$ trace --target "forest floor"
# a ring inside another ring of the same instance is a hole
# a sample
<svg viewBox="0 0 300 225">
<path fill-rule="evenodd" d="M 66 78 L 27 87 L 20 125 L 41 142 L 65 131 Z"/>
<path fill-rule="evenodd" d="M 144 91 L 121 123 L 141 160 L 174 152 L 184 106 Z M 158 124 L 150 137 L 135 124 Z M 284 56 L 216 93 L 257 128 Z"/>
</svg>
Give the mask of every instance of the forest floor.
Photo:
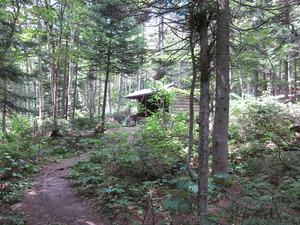
<svg viewBox="0 0 300 225">
<path fill-rule="evenodd" d="M 88 152 L 79 156 L 64 161 L 60 163 L 48 165 L 43 167 L 35 179 L 31 188 L 24 196 L 23 201 L 17 205 L 24 213 L 27 219 L 26 225 L 103 225 L 107 225 L 112 224 L 105 217 L 94 210 L 92 206 L 87 202 L 77 197 L 72 190 L 72 181 L 66 178 L 70 165 L 80 159 L 88 157 Z"/>
</svg>

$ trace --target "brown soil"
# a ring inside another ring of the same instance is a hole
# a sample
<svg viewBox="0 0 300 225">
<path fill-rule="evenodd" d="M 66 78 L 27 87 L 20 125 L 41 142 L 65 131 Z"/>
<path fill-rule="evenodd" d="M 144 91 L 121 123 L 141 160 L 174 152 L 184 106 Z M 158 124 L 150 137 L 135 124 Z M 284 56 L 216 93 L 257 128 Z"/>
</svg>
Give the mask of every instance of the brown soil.
<svg viewBox="0 0 300 225">
<path fill-rule="evenodd" d="M 57 164 L 54 164 L 43 167 L 37 177 L 36 177 L 32 187 L 25 195 L 21 203 L 18 205 L 25 214 L 27 218 L 27 225 L 83 225 L 107 225 L 111 224 L 104 216 L 94 210 L 91 205 L 75 196 L 75 195 L 72 191 L 71 181 L 65 178 L 67 177 L 70 165 L 80 159 L 88 157 L 88 154 L 84 154 L 78 157 L 75 157 Z"/>
</svg>

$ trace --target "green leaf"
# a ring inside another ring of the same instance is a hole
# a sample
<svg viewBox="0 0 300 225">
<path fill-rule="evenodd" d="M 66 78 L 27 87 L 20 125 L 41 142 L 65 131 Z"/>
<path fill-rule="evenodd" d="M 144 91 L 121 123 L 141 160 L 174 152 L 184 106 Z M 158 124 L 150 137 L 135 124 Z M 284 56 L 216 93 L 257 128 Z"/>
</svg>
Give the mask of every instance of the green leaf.
<svg viewBox="0 0 300 225">
<path fill-rule="evenodd" d="M 12 173 L 12 176 L 17 177 L 18 177 L 22 178 L 23 176 L 19 173 Z"/>
</svg>

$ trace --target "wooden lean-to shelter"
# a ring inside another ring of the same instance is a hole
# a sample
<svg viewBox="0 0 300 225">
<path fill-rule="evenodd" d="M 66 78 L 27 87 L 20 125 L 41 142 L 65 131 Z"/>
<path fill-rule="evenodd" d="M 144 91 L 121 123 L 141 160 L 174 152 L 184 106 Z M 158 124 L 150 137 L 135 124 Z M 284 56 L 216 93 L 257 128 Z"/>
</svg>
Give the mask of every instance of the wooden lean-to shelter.
<svg viewBox="0 0 300 225">
<path fill-rule="evenodd" d="M 134 114 L 133 119 L 136 123 L 140 119 L 145 119 L 145 118 L 150 116 L 158 110 L 160 106 L 155 102 L 152 101 L 152 96 L 158 92 L 151 89 L 143 89 L 134 92 L 124 97 L 130 99 L 135 99 L 140 103 L 140 107 L 139 111 L 136 116 Z M 166 85 L 162 88 L 166 89 L 168 88 L 172 88 L 175 94 L 175 95 L 171 104 L 169 104 L 163 99 L 160 100 L 165 103 L 161 105 L 165 106 L 164 107 L 166 112 L 173 113 L 180 113 L 178 112 L 188 113 L 190 109 L 189 106 L 189 95 L 185 93 L 184 92 L 184 91 L 178 88 L 176 88 L 174 84 L 168 84 L 170 85 Z M 195 113 L 199 112 L 200 108 L 200 103 L 198 99 L 194 97 L 194 111 Z"/>
</svg>

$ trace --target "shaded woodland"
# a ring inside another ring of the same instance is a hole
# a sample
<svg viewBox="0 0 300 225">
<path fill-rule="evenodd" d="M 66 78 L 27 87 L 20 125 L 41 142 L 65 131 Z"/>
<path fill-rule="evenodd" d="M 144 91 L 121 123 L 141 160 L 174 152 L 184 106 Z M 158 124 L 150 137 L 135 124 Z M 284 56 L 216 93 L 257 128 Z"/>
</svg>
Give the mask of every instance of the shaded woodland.
<svg viewBox="0 0 300 225">
<path fill-rule="evenodd" d="M 1 124 L 0 149 L 0 224 L 25 224 L 25 219 L 13 206 L 22 199 L 23 192 L 29 187 L 33 175 L 38 173 L 40 166 L 62 160 L 89 151 L 90 157 L 74 164 L 69 176 L 78 195 L 89 199 L 116 224 L 300 224 L 299 137 L 299 96 L 300 6 L 297 0 L 246 1 L 242 0 L 191 0 L 187 1 L 137 0 L 84 1 L 72 0 L 50 1 L 0 0 L 0 79 Z M 175 104 L 178 92 L 188 100 L 189 110 L 173 112 L 168 107 Z M 143 105 L 126 96 L 143 89 L 151 90 L 151 97 L 138 99 Z M 151 105 L 156 109 L 148 113 L 146 105 Z M 134 118 L 142 113 L 140 124 Z M 173 84 L 177 90 L 164 87 Z M 200 106 L 194 111 L 195 100 Z"/>
</svg>

